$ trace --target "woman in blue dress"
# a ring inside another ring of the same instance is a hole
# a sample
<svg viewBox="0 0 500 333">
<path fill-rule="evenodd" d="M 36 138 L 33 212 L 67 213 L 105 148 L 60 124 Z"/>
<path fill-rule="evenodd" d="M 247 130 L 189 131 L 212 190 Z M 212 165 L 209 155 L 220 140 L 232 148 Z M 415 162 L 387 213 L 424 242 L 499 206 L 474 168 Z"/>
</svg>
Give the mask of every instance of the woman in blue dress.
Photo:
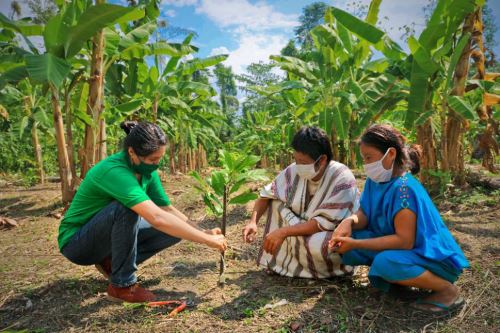
<svg viewBox="0 0 500 333">
<path fill-rule="evenodd" d="M 425 311 L 438 312 L 449 311 L 463 305 L 463 300 L 459 295 L 458 289 L 454 284 L 464 268 L 469 267 L 468 261 L 440 217 L 439 213 L 425 189 L 413 175 L 419 172 L 421 148 L 415 145 L 409 148 L 405 147 L 405 138 L 395 129 L 386 125 L 373 125 L 364 132 L 360 141 L 360 150 L 365 164 L 364 168 L 368 177 L 360 201 L 360 209 L 352 216 L 343 220 L 333 233 L 329 246 L 339 253 L 343 254 L 343 263 L 349 265 L 370 265 L 369 280 L 374 287 L 387 291 L 392 284 L 428 289 L 433 292 L 427 297 L 416 301 L 412 306 Z"/>
</svg>

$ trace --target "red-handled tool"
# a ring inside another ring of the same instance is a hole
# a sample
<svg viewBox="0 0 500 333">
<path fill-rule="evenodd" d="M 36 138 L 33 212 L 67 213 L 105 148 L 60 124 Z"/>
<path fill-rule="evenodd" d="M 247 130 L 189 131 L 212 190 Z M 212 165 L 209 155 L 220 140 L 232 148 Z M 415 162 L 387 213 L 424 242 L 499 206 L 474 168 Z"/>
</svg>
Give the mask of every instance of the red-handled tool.
<svg viewBox="0 0 500 333">
<path fill-rule="evenodd" d="M 173 300 L 169 301 L 158 301 L 146 303 L 148 307 L 158 307 L 172 305 L 178 305 L 169 313 L 168 317 L 172 317 L 176 316 L 179 312 L 183 311 L 187 306 L 193 306 L 193 303 L 190 301 L 185 301 L 187 300 L 181 301 L 176 300 Z"/>
</svg>

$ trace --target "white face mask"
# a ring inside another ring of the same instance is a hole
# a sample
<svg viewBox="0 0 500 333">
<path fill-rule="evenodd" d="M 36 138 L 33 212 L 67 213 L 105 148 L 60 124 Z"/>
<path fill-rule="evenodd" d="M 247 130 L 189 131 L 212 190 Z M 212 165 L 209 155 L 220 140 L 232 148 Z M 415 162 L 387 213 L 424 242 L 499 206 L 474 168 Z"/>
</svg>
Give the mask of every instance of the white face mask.
<svg viewBox="0 0 500 333">
<path fill-rule="evenodd" d="M 393 170 L 394 160 L 391 166 L 388 170 L 384 168 L 382 162 L 389 152 L 390 147 L 381 159 L 375 162 L 363 165 L 365 172 L 369 178 L 378 183 L 382 182 L 386 182 L 390 180 L 392 176 Z"/>
<path fill-rule="evenodd" d="M 313 163 L 311 164 L 296 164 L 297 172 L 298 175 L 302 178 L 310 180 L 314 178 L 318 175 L 319 171 L 320 170 L 316 171 L 315 168 L 315 164 L 320 160 L 321 156 Z"/>
</svg>

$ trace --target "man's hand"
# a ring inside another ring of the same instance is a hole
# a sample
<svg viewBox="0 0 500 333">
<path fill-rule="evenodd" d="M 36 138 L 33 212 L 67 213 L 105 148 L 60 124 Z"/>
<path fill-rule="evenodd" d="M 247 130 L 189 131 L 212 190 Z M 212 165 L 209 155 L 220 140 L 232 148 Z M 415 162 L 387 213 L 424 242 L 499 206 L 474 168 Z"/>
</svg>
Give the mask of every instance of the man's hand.
<svg viewBox="0 0 500 333">
<path fill-rule="evenodd" d="M 287 236 L 283 233 L 283 229 L 278 229 L 270 233 L 264 238 L 263 249 L 267 252 L 273 255 L 277 253 L 286 237 Z"/>
<path fill-rule="evenodd" d="M 255 241 L 257 233 L 257 225 L 255 221 L 251 221 L 244 227 L 243 232 L 243 238 L 244 242 L 249 243 Z"/>
</svg>

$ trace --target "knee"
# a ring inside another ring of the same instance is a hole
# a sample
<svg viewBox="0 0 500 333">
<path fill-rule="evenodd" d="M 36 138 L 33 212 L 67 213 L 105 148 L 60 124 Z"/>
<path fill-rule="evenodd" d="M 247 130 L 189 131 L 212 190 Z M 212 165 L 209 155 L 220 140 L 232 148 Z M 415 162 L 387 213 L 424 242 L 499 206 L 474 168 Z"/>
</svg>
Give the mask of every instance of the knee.
<svg viewBox="0 0 500 333">
<path fill-rule="evenodd" d="M 390 266 L 393 261 L 392 259 L 396 257 L 399 251 L 395 250 L 386 250 L 377 254 L 374 259 L 372 265 L 379 268 L 390 267 Z"/>
<path fill-rule="evenodd" d="M 111 205 L 114 211 L 115 219 L 115 221 L 120 221 L 128 223 L 137 223 L 139 220 L 139 215 L 129 208 L 117 201 L 113 201 L 110 205 Z"/>
</svg>

